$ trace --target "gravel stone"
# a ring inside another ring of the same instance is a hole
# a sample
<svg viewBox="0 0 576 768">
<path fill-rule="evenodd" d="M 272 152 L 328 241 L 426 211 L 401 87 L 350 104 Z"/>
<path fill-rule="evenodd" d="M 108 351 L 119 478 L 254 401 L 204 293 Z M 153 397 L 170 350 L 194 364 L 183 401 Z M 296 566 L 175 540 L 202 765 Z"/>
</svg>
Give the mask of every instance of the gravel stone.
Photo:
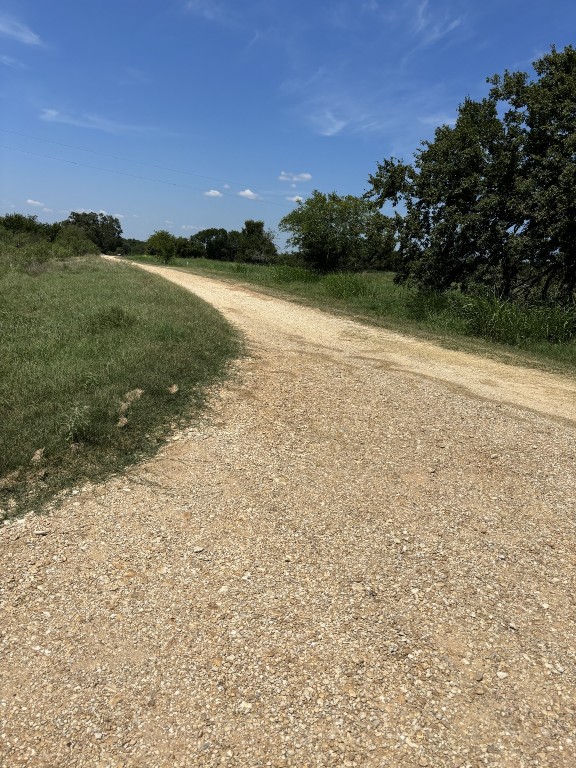
<svg viewBox="0 0 576 768">
<path fill-rule="evenodd" d="M 576 385 L 572 380 L 532 370 L 522 370 L 332 316 L 233 285 L 159 268 L 149 268 L 191 289 L 223 311 L 246 335 L 250 353 L 238 362 L 229 383 L 212 391 L 209 411 L 151 459 L 106 482 L 75 489 L 44 519 L 33 515 L 0 527 L 0 764 L 12 768 L 165 768 L 199 766 L 332 766 L 566 768 L 576 765 L 576 690 L 574 513 L 576 494 Z"/>
</svg>

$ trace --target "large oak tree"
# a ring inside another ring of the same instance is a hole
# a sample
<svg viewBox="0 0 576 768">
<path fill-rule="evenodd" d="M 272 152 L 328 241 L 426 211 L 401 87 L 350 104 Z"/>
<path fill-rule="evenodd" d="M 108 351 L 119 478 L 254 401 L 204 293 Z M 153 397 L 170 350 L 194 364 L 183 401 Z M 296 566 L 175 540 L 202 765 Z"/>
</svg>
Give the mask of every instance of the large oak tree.
<svg viewBox="0 0 576 768">
<path fill-rule="evenodd" d="M 433 141 L 424 142 L 411 166 L 392 158 L 378 164 L 376 173 L 370 177 L 369 197 L 381 206 L 390 201 L 402 211 L 395 218 L 399 247 L 398 281 L 410 280 L 424 289 L 444 290 L 455 286 L 465 290 L 482 287 L 502 297 L 574 302 L 576 289 L 576 50 L 570 46 L 561 51 L 554 49 L 534 63 L 535 78 L 519 71 L 489 78 L 492 87 L 487 97 L 479 102 L 467 98 L 459 108 L 455 125 L 438 127 Z"/>
</svg>

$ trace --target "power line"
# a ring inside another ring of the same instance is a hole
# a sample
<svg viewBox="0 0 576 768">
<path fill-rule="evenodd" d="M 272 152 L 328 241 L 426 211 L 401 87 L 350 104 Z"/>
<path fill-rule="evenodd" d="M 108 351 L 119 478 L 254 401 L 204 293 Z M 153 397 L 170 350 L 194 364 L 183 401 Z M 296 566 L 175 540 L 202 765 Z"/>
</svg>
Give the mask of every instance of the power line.
<svg viewBox="0 0 576 768">
<path fill-rule="evenodd" d="M 114 169 L 106 168 L 63 158 L 56 157 L 40 153 L 0 144 L 0 148 L 11 151 L 64 163 L 68 164 L 132 178 L 179 188 L 190 189 L 199 192 L 204 192 L 203 188 L 197 187 L 176 182 L 172 182 L 148 177 Z M 259 197 L 258 201 L 265 204 L 281 207 L 286 207 L 282 204 L 260 198 Z M 223 196 L 232 197 L 240 196 L 229 193 L 219 193 Z M 160 166 L 154 166 L 151 164 L 141 163 L 166 170 L 171 170 Z"/>
<path fill-rule="evenodd" d="M 228 179 L 199 174 L 190 171 L 173 168 L 152 163 L 145 161 L 128 158 L 87 148 L 80 147 L 32 135 L 17 131 L 7 129 L 0 127 L 0 132 L 55 145 L 76 151 L 83 152 L 99 156 L 141 165 L 178 174 L 190 176 L 224 184 L 232 183 L 238 186 L 244 186 L 250 188 L 251 185 Z M 65 162 L 71 162 L 73 161 L 62 160 Z M 25 150 L 14 150 L 23 152 Z"/>
</svg>

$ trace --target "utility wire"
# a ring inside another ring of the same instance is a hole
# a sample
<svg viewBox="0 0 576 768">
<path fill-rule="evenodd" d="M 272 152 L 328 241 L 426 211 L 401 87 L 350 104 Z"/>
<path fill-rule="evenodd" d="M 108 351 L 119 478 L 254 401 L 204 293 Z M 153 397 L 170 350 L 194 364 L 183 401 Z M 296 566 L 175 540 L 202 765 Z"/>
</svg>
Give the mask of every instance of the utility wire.
<svg viewBox="0 0 576 768">
<path fill-rule="evenodd" d="M 136 179 L 170 186 L 180 188 L 189 189 L 200 192 L 205 191 L 201 188 L 176 182 L 172 182 L 117 170 L 93 165 L 63 158 L 56 157 L 40 153 L 0 144 L 0 148 L 11 151 L 73 165 Z M 283 204 L 263 199 L 259 197 L 257 202 L 284 208 Z M 223 192 L 222 195 L 235 198 L 242 195 Z M 152 167 L 162 168 L 162 166 L 152 166 L 152 164 L 146 164 Z"/>
<path fill-rule="evenodd" d="M 244 186 L 250 188 L 249 184 L 228 179 L 228 180 L 216 177 L 194 173 L 190 171 L 178 169 L 151 163 L 145 161 L 132 159 L 108 153 L 100 152 L 96 150 L 80 147 L 32 135 L 17 131 L 7 129 L 0 127 L 0 132 L 50 144 L 66 148 L 99 156 L 132 163 L 170 172 L 194 177 L 223 184 L 232 183 L 238 186 Z M 25 150 L 14 150 L 23 152 Z M 69 161 L 64 160 L 64 162 L 73 162 Z"/>
</svg>

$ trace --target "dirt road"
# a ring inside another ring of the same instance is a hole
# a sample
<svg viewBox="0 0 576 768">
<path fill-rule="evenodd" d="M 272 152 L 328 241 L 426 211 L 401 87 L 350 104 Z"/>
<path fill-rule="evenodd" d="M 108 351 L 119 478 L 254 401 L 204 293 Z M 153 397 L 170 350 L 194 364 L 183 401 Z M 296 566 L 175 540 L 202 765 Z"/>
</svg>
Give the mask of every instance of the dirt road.
<svg viewBox="0 0 576 768">
<path fill-rule="evenodd" d="M 105 484 L 77 490 L 51 518 L 29 518 L 0 530 L 2 604 L 1 621 L 0 764 L 4 766 L 125 766 L 388 766 L 392 767 L 573 766 L 576 762 L 575 602 L 576 385 L 560 377 L 509 367 L 343 320 L 212 280 L 147 266 L 182 284 L 215 305 L 246 334 L 250 355 L 239 362 L 234 378 L 213 396 L 210 414 L 175 439 L 154 459 Z"/>
</svg>

